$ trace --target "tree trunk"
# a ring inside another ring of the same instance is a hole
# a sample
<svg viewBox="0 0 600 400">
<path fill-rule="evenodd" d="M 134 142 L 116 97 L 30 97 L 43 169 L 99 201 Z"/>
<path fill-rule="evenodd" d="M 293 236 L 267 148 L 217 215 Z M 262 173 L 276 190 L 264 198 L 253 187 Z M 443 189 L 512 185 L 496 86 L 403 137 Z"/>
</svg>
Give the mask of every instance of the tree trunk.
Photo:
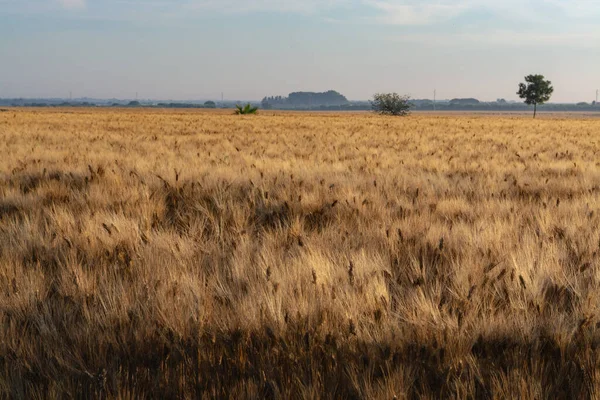
<svg viewBox="0 0 600 400">
<path fill-rule="evenodd" d="M 533 118 L 535 119 L 536 118 L 537 108 L 537 103 L 534 103 L 534 114 Z"/>
</svg>

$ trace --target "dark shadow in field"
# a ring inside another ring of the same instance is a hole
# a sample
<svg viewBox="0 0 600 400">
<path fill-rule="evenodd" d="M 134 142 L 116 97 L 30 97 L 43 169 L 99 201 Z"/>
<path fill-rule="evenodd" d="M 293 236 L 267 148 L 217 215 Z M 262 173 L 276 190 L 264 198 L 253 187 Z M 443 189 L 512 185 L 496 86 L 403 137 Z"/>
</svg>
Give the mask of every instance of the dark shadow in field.
<svg viewBox="0 0 600 400">
<path fill-rule="evenodd" d="M 62 391 L 87 398 L 112 397 L 128 392 L 153 398 L 253 398 L 300 398 L 311 386 L 321 398 L 363 399 L 367 396 L 369 385 L 373 387 L 390 381 L 405 389 L 408 398 L 447 398 L 461 395 L 456 390 L 460 386 L 473 388 L 474 397 L 483 399 L 498 397 L 493 388 L 494 379 L 505 379 L 508 385 L 514 385 L 512 393 L 518 393 L 521 382 L 513 377 L 533 378 L 543 388 L 544 398 L 589 398 L 589 366 L 585 364 L 588 345 L 583 337 L 576 337 L 565 352 L 555 340 L 543 332 L 534 340 L 526 342 L 510 337 L 478 338 L 468 353 L 457 359 L 438 343 L 417 343 L 397 347 L 382 343 L 368 343 L 349 339 L 341 334 L 332 333 L 323 338 L 317 337 L 309 330 L 290 322 L 289 333 L 284 336 L 277 336 L 267 328 L 264 332 L 235 331 L 201 335 L 199 341 L 178 337 L 171 331 L 157 327 L 152 339 L 141 342 L 135 339 L 136 320 L 119 323 L 112 328 L 124 341 L 118 344 L 91 340 L 81 362 L 87 365 L 97 365 L 93 372 L 78 370 L 68 358 L 70 354 L 82 354 L 77 351 L 83 343 L 71 342 L 68 327 L 81 322 L 81 310 L 73 300 L 50 293 L 46 304 L 38 306 L 55 308 L 63 314 L 62 332 L 55 332 L 61 337 L 55 344 L 64 349 L 63 358 L 48 357 L 45 347 L 53 343 L 38 344 L 34 351 L 39 363 L 30 364 L 16 354 L 6 354 L 0 357 L 0 369 L 11 377 L 10 398 L 28 398 L 33 394 L 55 389 L 57 383 Z M 25 319 L 15 319 L 6 313 L 3 323 L 19 325 L 25 332 L 33 334 L 40 328 Z M 466 356 L 474 358 L 474 362 L 465 363 Z"/>
</svg>

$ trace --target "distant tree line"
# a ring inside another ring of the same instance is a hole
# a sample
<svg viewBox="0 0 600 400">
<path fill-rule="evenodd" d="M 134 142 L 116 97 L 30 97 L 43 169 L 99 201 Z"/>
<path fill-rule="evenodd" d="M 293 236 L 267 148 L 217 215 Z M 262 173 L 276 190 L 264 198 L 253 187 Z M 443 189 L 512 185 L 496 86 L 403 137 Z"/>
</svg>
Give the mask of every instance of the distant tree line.
<svg viewBox="0 0 600 400">
<path fill-rule="evenodd" d="M 476 105 L 481 103 L 478 99 L 472 98 L 455 98 L 451 100 L 450 101 L 450 105 L 457 106 L 472 105 Z"/>
<path fill-rule="evenodd" d="M 159 103 L 155 106 L 157 107 L 162 108 L 179 108 L 183 109 L 188 108 L 216 108 L 216 103 L 212 101 L 206 101 L 206 102 L 202 104 L 192 103 L 180 103 L 176 102 L 166 103 Z M 131 106 L 131 102 L 129 105 Z"/>
<path fill-rule="evenodd" d="M 22 100 L 16 101 L 4 100 L 0 102 L 0 106 L 21 107 L 121 107 L 172 108 L 176 109 L 209 108 L 203 104 L 191 103 L 165 102 L 150 104 L 142 103 L 138 106 L 128 105 L 128 102 L 122 103 L 70 102 L 53 102 Z M 520 103 L 503 101 L 481 102 L 474 104 L 457 104 L 446 101 L 436 101 L 435 110 L 440 111 L 532 111 L 535 107 Z M 368 101 L 352 101 L 344 105 L 294 106 L 281 106 L 273 109 L 304 111 L 367 111 L 373 109 Z M 565 112 L 600 112 L 600 107 L 593 102 L 582 102 L 575 104 L 548 103 L 537 106 L 538 111 Z M 412 111 L 434 111 L 434 102 L 428 99 L 411 99 Z M 234 108 L 236 103 L 230 102 L 224 105 L 220 104 L 218 108 Z"/>
<path fill-rule="evenodd" d="M 390 105 L 402 105 L 404 110 L 425 111 L 534 111 L 534 116 L 538 109 L 553 112 L 575 112 L 579 111 L 598 112 L 600 108 L 596 102 L 580 102 L 576 104 L 548 103 L 553 91 L 551 82 L 546 80 L 543 75 L 530 75 L 525 77 L 525 83 L 519 84 L 519 90 L 517 94 L 523 99 L 525 104 L 500 98 L 491 102 L 484 102 L 474 98 L 456 98 L 448 100 L 415 99 L 390 93 L 385 93 L 379 97 L 379 104 L 386 107 Z M 289 110 L 354 111 L 362 111 L 373 110 L 373 101 L 349 101 L 345 96 L 334 90 L 323 92 L 292 92 L 287 97 L 279 96 L 265 96 L 259 104 L 254 102 L 250 103 L 251 108 L 259 106 L 263 109 Z M 213 101 L 199 102 L 162 102 L 118 100 L 118 99 L 103 100 L 84 98 L 68 101 L 59 98 L 47 99 L 0 98 L 0 106 L 31 107 L 133 107 L 184 108 L 233 108 L 242 103 L 238 101 L 229 101 L 217 103 Z"/>
<path fill-rule="evenodd" d="M 0 106 L 23 107 L 131 107 L 129 108 L 144 107 L 175 108 L 217 108 L 217 104 L 213 101 L 205 101 L 204 103 L 196 102 L 161 102 L 157 103 L 148 101 L 128 100 L 118 100 L 114 99 L 108 100 L 72 100 L 68 101 L 63 99 L 44 99 L 0 98 Z M 220 107 L 226 106 L 231 107 L 236 103 L 221 105 Z"/>
<path fill-rule="evenodd" d="M 264 109 L 271 109 L 300 108 L 318 108 L 323 106 L 327 107 L 334 106 L 338 107 L 348 105 L 350 103 L 346 97 L 334 90 L 330 90 L 325 92 L 296 92 L 290 93 L 287 97 L 277 96 L 265 97 L 261 102 L 261 107 Z"/>
</svg>

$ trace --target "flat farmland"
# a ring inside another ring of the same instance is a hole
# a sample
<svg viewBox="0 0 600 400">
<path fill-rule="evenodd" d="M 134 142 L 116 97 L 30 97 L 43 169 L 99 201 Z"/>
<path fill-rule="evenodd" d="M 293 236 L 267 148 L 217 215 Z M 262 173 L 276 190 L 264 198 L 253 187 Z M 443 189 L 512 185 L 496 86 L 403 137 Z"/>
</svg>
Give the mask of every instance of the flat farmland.
<svg viewBox="0 0 600 400">
<path fill-rule="evenodd" d="M 580 118 L 465 115 L 417 115 L 390 119 L 369 114 L 265 113 L 254 116 L 233 116 L 229 112 L 73 109 L 10 109 L 0 114 L 0 396 L 30 398 L 97 397 L 347 399 L 440 398 L 592 398 L 600 395 L 600 120 Z"/>
</svg>

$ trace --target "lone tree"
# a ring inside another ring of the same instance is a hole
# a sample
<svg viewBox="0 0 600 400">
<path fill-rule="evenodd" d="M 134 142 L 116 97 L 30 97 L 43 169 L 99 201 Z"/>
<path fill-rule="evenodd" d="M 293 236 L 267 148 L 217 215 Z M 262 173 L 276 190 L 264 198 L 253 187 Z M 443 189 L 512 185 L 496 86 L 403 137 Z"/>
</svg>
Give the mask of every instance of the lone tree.
<svg viewBox="0 0 600 400">
<path fill-rule="evenodd" d="M 553 93 L 554 89 L 551 84 L 551 81 L 545 79 L 544 75 L 530 75 L 525 77 L 526 83 L 520 83 L 518 92 L 517 93 L 520 98 L 524 99 L 525 104 L 534 105 L 534 119 L 536 116 L 538 104 L 543 104 L 548 101 Z"/>
<path fill-rule="evenodd" d="M 373 100 L 371 101 L 372 109 L 374 112 L 385 115 L 404 116 L 408 115 L 410 112 L 411 105 L 409 101 L 410 97 L 406 95 L 402 96 L 396 93 L 378 93 L 373 96 Z"/>
</svg>

